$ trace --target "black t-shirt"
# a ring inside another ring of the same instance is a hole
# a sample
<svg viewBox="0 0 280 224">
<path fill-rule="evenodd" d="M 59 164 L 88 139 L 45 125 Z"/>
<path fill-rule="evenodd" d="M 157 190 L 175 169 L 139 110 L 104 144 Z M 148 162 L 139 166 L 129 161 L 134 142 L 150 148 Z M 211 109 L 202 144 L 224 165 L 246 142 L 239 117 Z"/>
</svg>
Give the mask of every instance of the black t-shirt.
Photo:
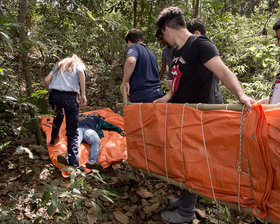
<svg viewBox="0 0 280 224">
<path fill-rule="evenodd" d="M 203 36 L 191 35 L 188 39 L 183 47 L 179 50 L 174 50 L 171 72 L 173 74 L 172 85 L 172 97 L 170 102 L 177 103 L 222 103 L 222 99 L 219 88 L 218 84 L 218 80 L 215 75 L 203 65 L 205 63 L 214 57 L 220 54 L 215 46 L 207 37 Z"/>
</svg>

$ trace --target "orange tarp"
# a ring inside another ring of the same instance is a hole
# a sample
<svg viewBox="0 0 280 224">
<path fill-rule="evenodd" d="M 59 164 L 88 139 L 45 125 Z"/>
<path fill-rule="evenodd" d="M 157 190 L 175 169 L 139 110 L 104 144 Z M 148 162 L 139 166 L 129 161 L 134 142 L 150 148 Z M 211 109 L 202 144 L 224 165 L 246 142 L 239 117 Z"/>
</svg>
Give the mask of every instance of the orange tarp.
<svg viewBox="0 0 280 224">
<path fill-rule="evenodd" d="M 101 140 L 101 144 L 99 153 L 98 162 L 102 164 L 104 168 L 110 166 L 110 164 L 118 162 L 127 159 L 126 138 L 122 136 L 118 133 L 113 131 L 109 131 L 103 130 L 105 136 Z M 42 121 L 40 125 L 41 125 L 41 129 L 45 132 L 46 136 L 46 140 L 50 158 L 53 164 L 60 169 L 66 167 L 61 164 L 57 162 L 57 155 L 61 154 L 65 156 L 67 151 L 67 142 L 66 131 L 65 118 L 60 129 L 59 135 L 60 137 L 59 142 L 54 146 L 50 146 L 49 143 L 51 137 L 51 133 L 52 123 L 53 118 L 48 116 L 49 117 L 41 117 Z M 106 108 L 101 110 L 94 110 L 97 112 L 108 122 L 113 124 L 123 129 L 124 129 L 124 122 L 122 116 L 115 113 L 109 108 Z M 79 150 L 79 166 L 84 166 L 87 161 L 88 163 L 90 146 L 85 143 L 81 143 Z M 66 171 L 62 171 L 63 176 L 68 176 Z M 94 111 L 89 111 L 81 114 L 88 114 Z M 90 169 L 85 168 L 86 173 L 90 172 Z"/>
<path fill-rule="evenodd" d="M 147 103 L 124 106 L 124 114 L 125 128 L 127 135 L 128 161 L 131 166 L 142 169 L 184 182 L 190 188 L 210 198 L 223 201 L 238 203 L 243 207 L 252 207 L 255 215 L 262 218 L 268 216 L 278 224 L 280 220 L 280 109 L 273 109 L 264 111 L 260 104 L 253 105 L 252 111 L 245 113 L 225 110 L 203 111 L 180 104 L 154 104 Z M 241 120 L 242 116 L 244 118 L 243 127 Z"/>
</svg>

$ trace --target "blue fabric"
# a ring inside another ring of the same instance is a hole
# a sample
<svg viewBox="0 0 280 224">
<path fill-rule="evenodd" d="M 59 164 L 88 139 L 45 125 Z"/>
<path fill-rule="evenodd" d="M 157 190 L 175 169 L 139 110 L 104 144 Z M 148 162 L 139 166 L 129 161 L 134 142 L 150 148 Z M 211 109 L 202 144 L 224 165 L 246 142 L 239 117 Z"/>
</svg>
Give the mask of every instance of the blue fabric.
<svg viewBox="0 0 280 224">
<path fill-rule="evenodd" d="M 143 102 L 147 99 L 156 97 L 156 99 L 161 97 L 164 95 L 163 93 L 158 75 L 158 68 L 157 59 L 151 51 L 143 44 L 133 44 L 127 48 L 127 57 L 133 56 L 132 57 L 136 58 L 136 65 L 129 82 L 130 86 L 129 99 L 132 102 Z"/>
<path fill-rule="evenodd" d="M 99 121 L 100 117 L 99 119 L 97 116 L 86 116 L 84 120 L 80 121 L 79 120 L 79 124 L 78 127 L 81 128 L 79 127 L 91 129 L 95 131 L 97 131 L 97 129 Z"/>
<path fill-rule="evenodd" d="M 91 129 L 80 127 L 78 129 L 79 137 L 78 144 L 80 147 L 81 142 L 85 142 L 91 146 L 90 148 L 89 161 L 90 162 L 96 162 L 98 161 L 98 157 L 101 141 L 96 131 Z"/>
<path fill-rule="evenodd" d="M 52 133 L 51 134 L 52 139 L 58 138 L 60 128 L 65 114 L 66 120 L 66 127 L 67 145 L 68 149 L 67 151 L 69 158 L 69 166 L 79 167 L 78 148 L 78 130 L 77 132 L 78 124 L 78 118 L 79 108 L 78 99 L 77 95 L 67 94 L 68 93 L 51 92 L 49 96 L 49 102 L 51 106 L 56 113 L 56 116 L 53 121 Z"/>
</svg>

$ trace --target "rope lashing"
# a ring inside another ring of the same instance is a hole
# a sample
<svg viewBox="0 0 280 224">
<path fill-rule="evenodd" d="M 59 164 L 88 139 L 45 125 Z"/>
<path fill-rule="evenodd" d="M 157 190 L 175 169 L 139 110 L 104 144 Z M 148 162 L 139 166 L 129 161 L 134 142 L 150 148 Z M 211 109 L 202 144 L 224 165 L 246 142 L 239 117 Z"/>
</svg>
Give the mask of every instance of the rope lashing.
<svg viewBox="0 0 280 224">
<path fill-rule="evenodd" d="M 217 202 L 214 189 L 213 185 L 211 172 L 210 167 L 208 155 L 207 151 L 205 138 L 203 124 L 203 111 L 201 111 L 201 127 L 203 140 L 205 152 L 207 163 L 209 175 L 211 186 L 212 191 L 213 195 L 214 201 Z"/>
<path fill-rule="evenodd" d="M 144 147 L 145 159 L 147 169 L 149 176 L 151 176 L 148 164 L 147 154 L 146 149 L 145 138 L 143 126 L 142 116 L 141 107 L 142 103 L 137 104 L 139 105 L 139 112 L 141 127 L 142 133 L 143 147 Z"/>
<path fill-rule="evenodd" d="M 165 167 L 167 182 L 169 183 L 168 171 L 167 164 L 167 154 L 166 150 L 167 144 L 167 117 L 168 107 L 168 103 L 166 104 L 165 119 L 165 132 L 164 147 L 165 163 Z"/>
<path fill-rule="evenodd" d="M 184 160 L 183 145 L 183 132 L 184 116 L 185 108 L 186 104 L 184 104 L 183 109 L 182 115 L 181 126 L 181 150 L 182 166 L 184 178 L 184 182 L 186 183 L 185 167 Z"/>
<path fill-rule="evenodd" d="M 245 106 L 245 104 L 242 109 L 241 115 L 240 126 L 240 144 L 239 155 L 239 159 L 237 159 L 238 171 L 238 210 L 241 211 L 240 202 L 240 192 L 241 178 L 241 174 L 242 172 L 241 167 L 242 151 L 242 140 L 243 134 L 244 122 L 246 115 L 245 113 L 244 115 Z"/>
</svg>

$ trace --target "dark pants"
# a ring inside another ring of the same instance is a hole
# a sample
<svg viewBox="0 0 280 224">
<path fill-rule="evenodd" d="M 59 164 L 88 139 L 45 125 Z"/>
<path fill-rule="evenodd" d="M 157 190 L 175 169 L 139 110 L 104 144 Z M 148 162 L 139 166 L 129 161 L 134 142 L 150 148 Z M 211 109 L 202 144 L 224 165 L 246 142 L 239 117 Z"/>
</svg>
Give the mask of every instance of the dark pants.
<svg viewBox="0 0 280 224">
<path fill-rule="evenodd" d="M 60 92 L 51 92 L 49 96 L 49 103 L 56 113 L 56 117 L 54 118 L 53 123 L 51 138 L 54 139 L 58 138 L 60 128 L 64 117 L 64 112 L 66 119 L 66 128 L 67 144 L 69 160 L 69 166 L 79 167 L 78 148 L 78 130 L 77 132 L 78 124 L 79 107 L 77 94 L 73 94 Z"/>
<path fill-rule="evenodd" d="M 178 212 L 184 217 L 189 218 L 191 219 L 194 215 L 196 211 L 196 208 L 195 208 L 197 200 L 197 194 L 194 194 L 184 190 L 180 192 L 182 193 L 181 194 L 179 199 L 178 208 Z"/>
</svg>

